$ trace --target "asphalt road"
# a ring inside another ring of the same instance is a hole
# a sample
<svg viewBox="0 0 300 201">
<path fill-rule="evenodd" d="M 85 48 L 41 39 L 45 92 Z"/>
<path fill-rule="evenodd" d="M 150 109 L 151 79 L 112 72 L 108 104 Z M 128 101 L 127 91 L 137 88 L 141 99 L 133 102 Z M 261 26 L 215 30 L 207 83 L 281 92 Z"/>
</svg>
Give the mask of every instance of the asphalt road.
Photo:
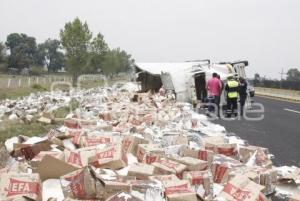
<svg viewBox="0 0 300 201">
<path fill-rule="evenodd" d="M 214 122 L 225 126 L 226 130 L 234 133 L 251 144 L 268 148 L 269 150 L 275 157 L 273 161 L 276 166 L 286 165 L 290 166 L 291 165 L 300 166 L 300 104 L 267 98 L 259 97 L 254 97 L 254 103 L 261 103 L 264 107 L 264 119 L 257 121 L 251 121 L 243 119 L 231 121 L 221 120 L 217 120 Z M 257 117 L 262 115 L 262 113 L 257 114 L 250 114 L 251 117 Z"/>
</svg>

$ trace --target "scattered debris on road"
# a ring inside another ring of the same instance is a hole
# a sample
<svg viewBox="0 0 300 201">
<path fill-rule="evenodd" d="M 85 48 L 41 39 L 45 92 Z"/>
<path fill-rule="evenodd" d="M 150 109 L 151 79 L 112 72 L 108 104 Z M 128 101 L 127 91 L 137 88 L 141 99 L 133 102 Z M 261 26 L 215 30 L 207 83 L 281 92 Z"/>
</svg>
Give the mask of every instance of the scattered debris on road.
<svg viewBox="0 0 300 201">
<path fill-rule="evenodd" d="M 78 101 L 79 107 L 62 119 L 63 125 L 51 130 L 44 137 L 28 137 L 21 135 L 8 139 L 5 143 L 5 151 L 2 147 L 1 156 L 6 162 L 5 167 L 1 168 L 0 200 L 44 200 L 55 201 L 64 200 L 68 201 L 75 200 L 144 201 L 165 200 L 173 201 L 186 200 L 195 200 L 262 201 L 269 200 L 269 196 L 275 193 L 280 197 L 288 198 L 292 201 L 299 201 L 300 181 L 300 172 L 298 167 L 273 167 L 271 159 L 271 155 L 266 148 L 251 145 L 236 136 L 227 136 L 225 128 L 210 122 L 206 116 L 195 113 L 191 105 L 187 103 L 176 102 L 171 98 L 166 97 L 162 94 L 150 93 L 136 93 L 138 89 L 134 83 L 126 83 L 103 88 L 97 88 L 85 91 L 75 91 L 68 94 L 60 92 L 56 94 L 46 93 L 28 97 L 20 101 L 7 100 L 1 104 L 1 118 L 9 115 L 12 120 L 21 119 L 27 115 L 39 115 L 39 121 L 48 124 L 56 120 L 48 112 L 68 105 L 73 97 Z"/>
</svg>

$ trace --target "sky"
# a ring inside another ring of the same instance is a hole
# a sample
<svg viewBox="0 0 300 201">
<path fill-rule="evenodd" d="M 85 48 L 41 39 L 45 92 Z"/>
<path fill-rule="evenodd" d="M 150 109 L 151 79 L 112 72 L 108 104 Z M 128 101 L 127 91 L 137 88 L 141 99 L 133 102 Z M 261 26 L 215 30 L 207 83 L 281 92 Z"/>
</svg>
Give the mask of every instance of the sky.
<svg viewBox="0 0 300 201">
<path fill-rule="evenodd" d="M 20 33 L 25 33 L 36 38 L 38 42 L 42 42 L 48 38 L 59 38 L 59 31 L 63 28 L 65 23 L 71 21 L 76 17 L 88 23 L 90 29 L 95 35 L 100 31 L 104 36 L 106 41 L 111 48 L 119 47 L 130 53 L 137 62 L 178 62 L 196 59 L 209 59 L 213 62 L 244 60 L 249 60 L 247 71 L 248 77 L 253 77 L 255 72 L 268 78 L 279 78 L 282 68 L 285 72 L 290 68 L 300 68 L 300 0 L 294 0 L 0 0 L 0 41 L 5 41 L 8 34 L 15 32 Z"/>
</svg>

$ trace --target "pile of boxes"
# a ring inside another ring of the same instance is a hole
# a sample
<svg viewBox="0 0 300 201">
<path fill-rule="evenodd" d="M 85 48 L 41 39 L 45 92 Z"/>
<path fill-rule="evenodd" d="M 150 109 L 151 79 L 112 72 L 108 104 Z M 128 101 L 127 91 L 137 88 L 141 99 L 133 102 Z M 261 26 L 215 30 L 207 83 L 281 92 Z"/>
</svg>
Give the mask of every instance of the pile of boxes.
<svg viewBox="0 0 300 201">
<path fill-rule="evenodd" d="M 0 171 L 0 200 L 93 200 L 126 201 L 153 200 L 184 201 L 196 200 L 261 201 L 268 200 L 267 196 L 275 192 L 277 181 L 281 181 L 299 183 L 300 171 L 279 179 L 270 159 L 268 149 L 249 145 L 245 143 L 233 143 L 220 126 L 215 126 L 202 115 L 195 113 L 190 105 L 186 103 L 177 103 L 159 94 L 145 93 L 137 93 L 126 90 L 113 90 L 107 88 L 93 91 L 81 100 L 81 108 L 66 117 L 62 126 L 51 131 L 45 136 L 33 142 L 20 135 L 18 143 L 13 143 L 13 149 L 10 154 L 12 162 Z M 60 180 L 59 190 L 50 197 L 45 198 L 42 193 L 46 190 L 44 184 L 49 179 Z M 291 200 L 299 200 L 295 193 Z"/>
</svg>

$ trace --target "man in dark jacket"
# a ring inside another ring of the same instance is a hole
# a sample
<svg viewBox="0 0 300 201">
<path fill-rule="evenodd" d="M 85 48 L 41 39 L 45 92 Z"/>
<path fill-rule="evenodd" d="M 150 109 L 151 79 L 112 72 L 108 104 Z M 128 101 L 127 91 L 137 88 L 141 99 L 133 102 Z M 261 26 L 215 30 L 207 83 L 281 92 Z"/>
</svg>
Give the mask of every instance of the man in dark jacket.
<svg viewBox="0 0 300 201">
<path fill-rule="evenodd" d="M 247 83 L 245 79 L 241 77 L 239 79 L 240 84 L 239 82 L 239 89 L 240 105 L 240 115 L 243 116 L 243 114 L 246 98 L 247 100 Z"/>
</svg>

